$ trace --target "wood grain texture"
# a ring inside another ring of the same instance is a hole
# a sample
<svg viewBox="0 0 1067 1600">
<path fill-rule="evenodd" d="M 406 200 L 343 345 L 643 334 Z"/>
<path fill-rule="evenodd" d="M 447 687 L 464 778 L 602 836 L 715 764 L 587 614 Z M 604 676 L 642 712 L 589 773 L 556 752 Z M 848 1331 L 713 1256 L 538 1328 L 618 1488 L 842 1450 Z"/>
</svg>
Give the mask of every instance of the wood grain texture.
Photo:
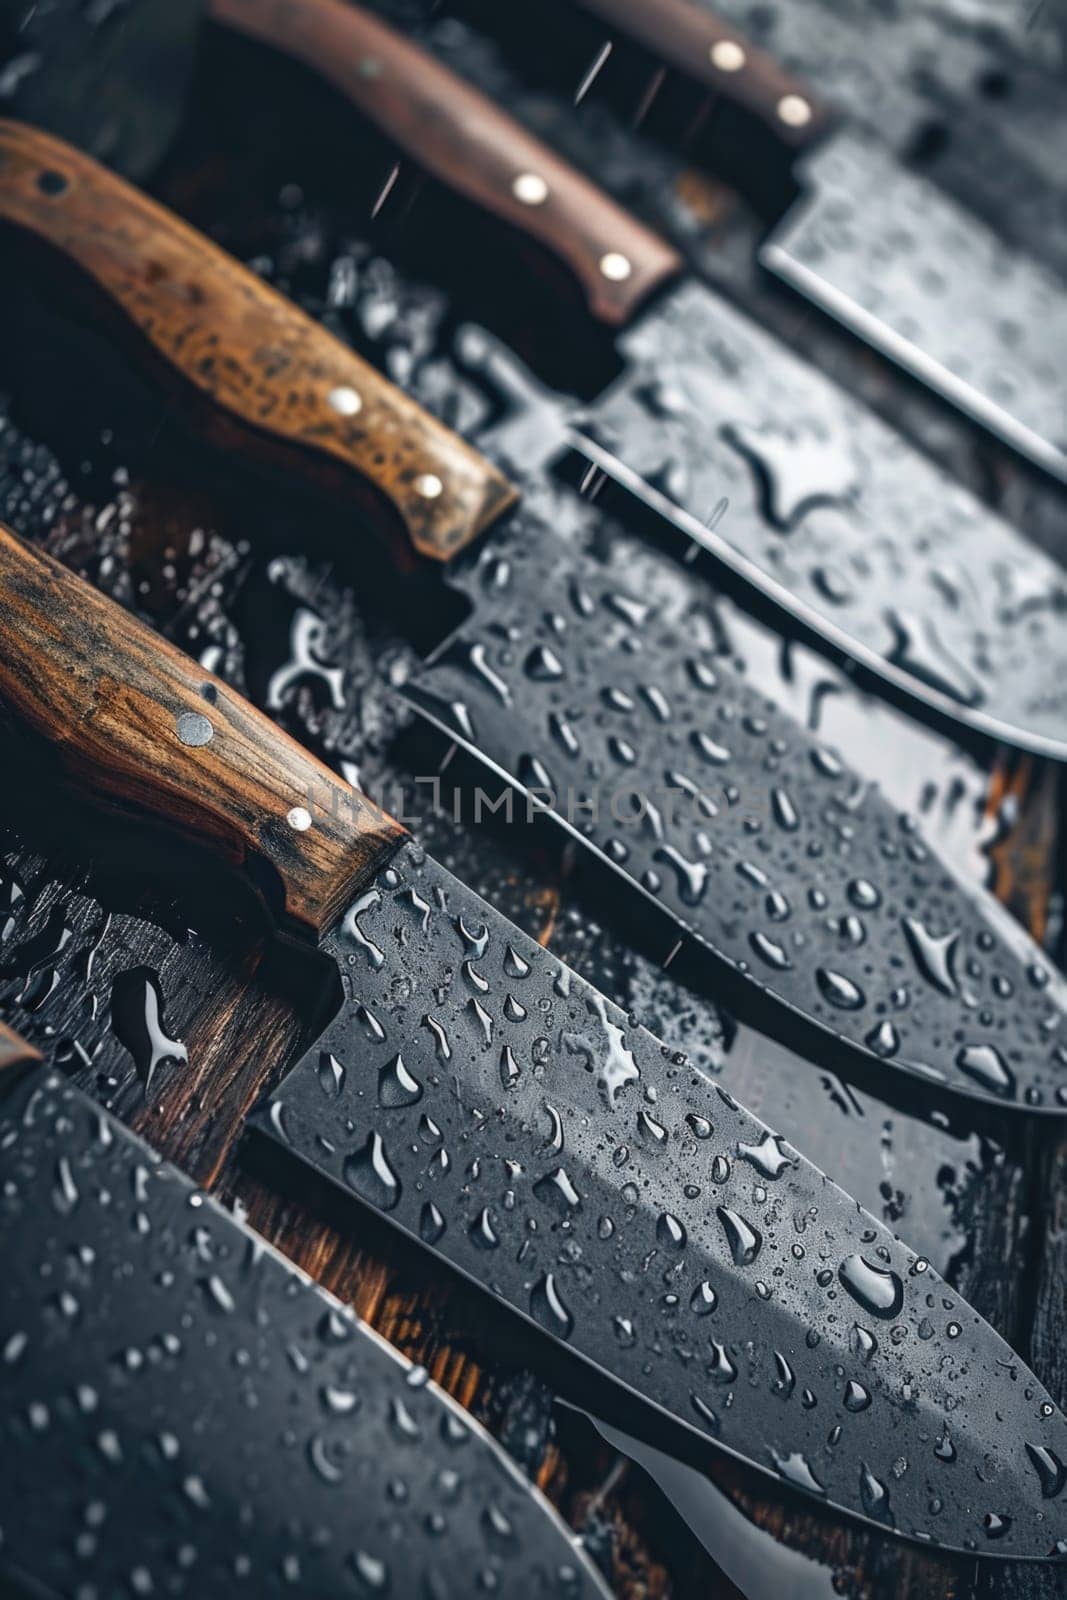
<svg viewBox="0 0 1067 1600">
<path fill-rule="evenodd" d="M 406 835 L 402 827 L 351 788 L 230 688 L 47 555 L 33 552 L 0 526 L 0 700 L 35 732 L 56 745 L 65 768 L 97 798 L 142 814 L 215 849 L 237 864 L 264 859 L 277 874 L 288 919 L 318 937 Z"/>
<path fill-rule="evenodd" d="M 210 0 L 209 13 L 216 21 L 294 57 L 325 78 L 427 173 L 544 246 L 576 276 L 592 314 L 609 326 L 625 325 L 656 288 L 681 272 L 681 257 L 672 247 L 457 74 L 361 8 L 335 0 Z"/>
<path fill-rule="evenodd" d="M 496 520 L 515 500 L 515 491 L 492 465 L 299 309 L 177 217 L 60 140 L 17 122 L 0 120 L 0 219 L 27 230 L 81 270 L 121 314 L 133 333 L 197 407 L 199 425 L 220 444 L 262 457 L 334 488 L 340 483 L 385 516 L 386 525 L 424 558 L 446 561 Z"/>
<path fill-rule="evenodd" d="M 804 149 L 826 131 L 832 115 L 807 84 L 784 69 L 770 54 L 754 45 L 744 34 L 692 0 L 577 0 L 582 7 L 604 21 L 609 28 L 621 30 L 676 69 L 760 117 L 786 146 Z M 797 100 L 806 108 L 806 116 L 796 104 Z"/>
<path fill-rule="evenodd" d="M 15 1065 L 33 1062 L 41 1059 L 39 1051 L 24 1040 L 10 1028 L 0 1022 L 0 1072 Z"/>
</svg>

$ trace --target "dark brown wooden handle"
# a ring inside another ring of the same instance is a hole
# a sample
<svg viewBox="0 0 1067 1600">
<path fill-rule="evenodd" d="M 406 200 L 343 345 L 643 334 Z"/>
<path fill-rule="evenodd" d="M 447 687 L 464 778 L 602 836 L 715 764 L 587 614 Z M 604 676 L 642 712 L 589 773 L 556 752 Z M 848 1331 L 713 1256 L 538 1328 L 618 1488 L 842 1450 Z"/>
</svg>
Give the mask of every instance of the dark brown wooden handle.
<svg viewBox="0 0 1067 1600">
<path fill-rule="evenodd" d="M 782 68 L 772 55 L 752 44 L 745 35 L 693 0 L 577 0 L 580 5 L 613 28 L 632 37 L 666 63 L 758 115 L 789 146 L 802 149 L 815 141 L 828 127 L 832 115 L 807 84 Z"/>
<path fill-rule="evenodd" d="M 387 520 L 420 555 L 445 561 L 493 522 L 515 500 L 515 491 L 491 464 L 305 314 L 195 230 L 71 146 L 26 125 L 0 119 L 0 218 L 40 238 L 87 274 L 139 336 L 138 343 L 195 399 L 202 426 L 228 448 L 242 448 L 335 488 L 343 485 L 388 509 Z"/>
<path fill-rule="evenodd" d="M 18 719 L 56 746 L 65 769 L 97 798 L 151 818 L 214 848 L 238 864 L 259 856 L 274 868 L 283 890 L 285 913 L 301 929 L 319 936 L 406 835 L 402 827 L 350 787 L 220 680 L 51 558 L 28 547 L 0 525 L 0 699 Z"/>
<path fill-rule="evenodd" d="M 415 45 L 360 8 L 339 0 L 209 0 L 208 13 L 216 20 L 299 59 L 334 85 L 424 171 L 544 246 L 577 277 L 593 315 L 611 327 L 626 323 L 654 289 L 682 269 L 675 250 L 529 133 L 488 98 Z"/>
<path fill-rule="evenodd" d="M 10 1067 L 35 1062 L 41 1059 L 39 1051 L 2 1023 L 0 1023 L 0 1073 Z"/>
</svg>

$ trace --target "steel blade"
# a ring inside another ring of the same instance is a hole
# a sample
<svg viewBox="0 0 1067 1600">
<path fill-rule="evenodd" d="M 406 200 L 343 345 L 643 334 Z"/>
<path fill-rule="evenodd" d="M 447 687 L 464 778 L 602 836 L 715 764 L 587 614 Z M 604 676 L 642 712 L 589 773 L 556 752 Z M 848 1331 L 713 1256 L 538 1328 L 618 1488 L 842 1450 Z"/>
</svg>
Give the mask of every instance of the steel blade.
<svg viewBox="0 0 1067 1600">
<path fill-rule="evenodd" d="M 347 995 L 340 1015 L 256 1117 L 262 1130 L 596 1367 L 677 1421 L 823 1502 L 946 1547 L 1039 1558 L 1067 1545 L 1067 1421 L 1004 1343 L 932 1270 L 784 1142 L 662 1044 L 413 845 L 406 845 L 328 937 Z"/>
<path fill-rule="evenodd" d="M 1002 1105 L 1067 1114 L 1067 983 L 1001 906 L 975 887 L 966 890 L 923 841 L 915 823 L 745 680 L 691 629 L 662 623 L 651 608 L 572 553 L 551 530 L 528 519 L 499 536 L 460 577 L 473 613 L 402 690 L 409 701 L 545 807 L 708 951 L 712 980 L 729 980 L 731 1008 L 817 1059 L 857 1052 L 881 1064 Z"/>
<path fill-rule="evenodd" d="M 761 248 L 760 261 L 799 292 L 1054 477 L 1067 483 L 1067 286 L 1049 270 L 1003 243 L 993 231 L 925 180 L 896 163 L 872 137 L 851 131 L 837 134 L 804 161 L 801 177 L 808 191 Z"/>
<path fill-rule="evenodd" d="M 475 1586 L 534 1597 L 606 1596 L 608 1591 L 550 1507 L 474 1421 L 384 1341 L 68 1083 L 41 1067 L 0 1104 L 0 1134 L 5 1182 L 0 1208 L 5 1297 L 0 1329 L 0 1572 L 40 1593 L 228 1596 L 241 1587 L 254 1594 L 464 1596 Z"/>
<path fill-rule="evenodd" d="M 584 453 L 748 584 L 842 655 L 944 716 L 999 740 L 1061 760 L 1067 759 L 1067 573 L 874 414 L 700 284 L 683 285 L 620 340 L 628 370 L 587 414 L 576 443 Z"/>
</svg>

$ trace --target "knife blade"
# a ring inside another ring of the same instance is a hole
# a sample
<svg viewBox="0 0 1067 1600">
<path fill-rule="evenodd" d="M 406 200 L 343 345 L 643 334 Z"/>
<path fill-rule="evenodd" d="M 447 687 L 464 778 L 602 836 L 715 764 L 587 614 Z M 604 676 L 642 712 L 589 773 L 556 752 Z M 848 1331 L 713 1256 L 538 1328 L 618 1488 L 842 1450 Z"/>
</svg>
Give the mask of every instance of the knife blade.
<svg viewBox="0 0 1067 1600">
<path fill-rule="evenodd" d="M 239 1580 L 263 1596 L 292 1585 L 318 1596 L 382 1593 L 464 1595 L 472 1581 L 526 1596 L 608 1596 L 607 1587 L 555 1512 L 477 1422 L 378 1335 L 57 1072 L 39 1063 L 0 1098 L 0 1133 L 5 1175 L 0 1227 L 7 1290 L 0 1326 L 0 1522 L 0 1576 L 37 1594 L 113 1593 L 229 1596 Z"/>
<path fill-rule="evenodd" d="M 1062 760 L 1067 753 L 1067 678 L 1060 618 L 1067 604 L 1063 569 L 867 409 L 696 280 L 681 280 L 679 256 L 449 69 L 358 7 L 331 0 L 211 0 L 213 20 L 301 60 L 341 92 L 424 170 L 555 254 L 577 276 L 594 321 L 623 331 L 616 347 L 626 366 L 616 383 L 576 421 L 569 440 L 836 657 L 855 661 L 889 689 L 983 735 Z M 752 72 L 730 74 L 733 92 L 748 95 L 775 122 L 778 103 L 799 97 L 796 85 L 761 55 Z M 504 427 L 483 443 L 516 473 L 528 465 L 528 439 Z M 730 513 L 711 528 L 708 515 L 725 494 Z M 811 127 L 825 127 L 826 115 L 812 100 Z M 785 128 L 806 140 L 810 127 Z"/>
<path fill-rule="evenodd" d="M 250 436 L 256 452 L 284 445 L 286 466 L 317 479 L 328 465 L 330 488 L 381 487 L 412 548 L 439 564 L 493 525 L 487 564 L 456 572 L 453 588 L 474 608 L 473 622 L 440 647 L 414 701 L 523 789 L 540 788 L 555 816 L 567 823 L 568 791 L 598 794 L 603 814 L 577 830 L 585 845 L 658 903 L 698 949 L 740 1016 L 816 1056 L 924 1077 L 953 1092 L 1022 1110 L 1067 1113 L 1063 1040 L 1067 985 L 989 897 L 975 900 L 880 798 L 722 662 L 659 627 L 636 597 L 599 582 L 595 566 L 575 562 L 551 525 L 552 510 L 527 503 L 511 532 L 501 523 L 515 493 L 491 464 L 422 413 L 299 311 L 181 224 L 75 152 L 32 130 L 0 126 L 0 189 L 8 207 L 85 267 L 193 394 L 215 402 L 204 422 L 233 445 Z M 42 170 L 62 175 L 68 186 L 43 210 L 36 200 Z M 337 395 L 366 397 L 350 418 L 336 410 Z M 520 673 L 497 627 L 522 642 Z M 382 464 L 378 432 L 397 442 Z M 822 882 L 827 862 L 839 867 L 839 882 Z M 888 985 L 874 952 L 891 963 Z"/>
<path fill-rule="evenodd" d="M 814 88 L 787 72 L 773 56 L 696 0 L 579 0 L 580 5 L 725 98 L 757 114 L 801 160 L 796 170 L 802 197 L 768 233 L 758 257 L 770 271 L 1056 479 L 1067 483 L 1067 400 L 1062 359 L 1067 347 L 1067 285 L 1046 266 L 1001 241 L 989 227 L 895 157 L 880 138 L 858 123 L 839 123 Z"/>
<path fill-rule="evenodd" d="M 933 1271 L 787 1144 L 431 859 L 402 829 L 201 668 L 62 568 L 5 533 L 0 539 L 5 625 L 0 631 L 0 692 L 12 713 L 57 745 L 62 764 L 106 804 L 122 803 L 247 865 L 253 857 L 274 872 L 288 917 L 338 965 L 342 1010 L 272 1098 L 263 1115 L 266 1132 L 578 1356 L 680 1424 L 826 1504 L 943 1547 L 1043 1559 L 1067 1550 L 1067 1419 L 999 1337 Z"/>
</svg>

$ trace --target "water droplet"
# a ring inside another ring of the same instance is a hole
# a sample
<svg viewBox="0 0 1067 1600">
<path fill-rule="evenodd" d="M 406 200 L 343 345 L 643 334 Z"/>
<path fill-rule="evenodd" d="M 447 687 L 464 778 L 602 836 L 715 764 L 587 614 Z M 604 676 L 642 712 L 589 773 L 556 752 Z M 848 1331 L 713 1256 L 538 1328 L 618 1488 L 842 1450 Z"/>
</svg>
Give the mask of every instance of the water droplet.
<svg viewBox="0 0 1067 1600">
<path fill-rule="evenodd" d="M 773 940 L 762 931 L 757 930 L 749 933 L 749 944 L 754 953 L 767 965 L 775 970 L 782 971 L 789 970 L 793 964 L 783 945 Z"/>
<path fill-rule="evenodd" d="M 362 1147 L 345 1158 L 343 1169 L 345 1180 L 360 1196 L 380 1209 L 391 1210 L 399 1202 L 401 1185 L 388 1160 L 384 1144 L 379 1133 L 373 1132 Z"/>
<path fill-rule="evenodd" d="M 1059 1496 L 1067 1482 L 1067 1466 L 1051 1449 L 1026 1442 L 1027 1453 L 1040 1481 L 1042 1497 L 1046 1499 L 1053 1499 Z"/>
<path fill-rule="evenodd" d="M 133 1058 L 138 1073 L 144 1084 L 146 1097 L 150 1092 L 155 1072 L 165 1062 L 185 1063 L 189 1059 L 185 1044 L 169 1037 L 164 1024 L 162 994 L 158 978 L 149 968 L 142 966 L 117 975 L 112 986 L 111 1003 L 112 1030 Z"/>
<path fill-rule="evenodd" d="M 708 1375 L 715 1384 L 725 1387 L 734 1383 L 738 1375 L 737 1367 L 728 1354 L 723 1343 L 711 1340 L 712 1360 L 708 1364 L 706 1370 Z"/>
<path fill-rule="evenodd" d="M 868 1390 L 854 1380 L 849 1380 L 847 1384 L 844 1399 L 845 1408 L 850 1412 L 857 1413 L 865 1410 L 871 1405 L 871 1396 Z"/>
<path fill-rule="evenodd" d="M 318 1081 L 323 1092 L 328 1098 L 335 1099 L 340 1095 L 344 1085 L 345 1071 L 340 1061 L 331 1052 L 321 1051 L 319 1055 L 318 1068 Z"/>
<path fill-rule="evenodd" d="M 773 787 L 771 793 L 772 813 L 777 824 L 785 831 L 794 832 L 799 828 L 799 818 L 792 800 L 787 791 L 780 787 Z"/>
<path fill-rule="evenodd" d="M 656 1231 L 657 1239 L 662 1248 L 679 1251 L 685 1248 L 687 1241 L 686 1231 L 683 1225 L 672 1213 L 663 1212 L 657 1220 Z"/>
<path fill-rule="evenodd" d="M 714 1312 L 718 1303 L 718 1296 L 709 1282 L 703 1281 L 694 1289 L 690 1298 L 690 1308 L 697 1316 L 705 1316 Z"/>
<path fill-rule="evenodd" d="M 859 1253 L 848 1256 L 839 1267 L 838 1276 L 843 1285 L 858 1303 L 873 1315 L 886 1319 L 894 1318 L 902 1309 L 904 1294 L 903 1283 L 899 1276 L 888 1268 L 873 1265 Z"/>
<path fill-rule="evenodd" d="M 431 1246 L 437 1243 L 445 1232 L 446 1225 L 445 1218 L 434 1202 L 426 1201 L 423 1206 L 420 1216 L 419 1229 L 420 1236 L 424 1243 Z"/>
<path fill-rule="evenodd" d="M 987 1089 L 1006 1098 L 1014 1098 L 1016 1091 L 1015 1077 L 999 1050 L 989 1043 L 966 1045 L 959 1050 L 955 1058 L 956 1067 Z"/>
<path fill-rule="evenodd" d="M 724 1206 L 718 1206 L 717 1213 L 734 1261 L 737 1266 L 748 1266 L 754 1263 L 759 1254 L 762 1243 L 762 1234 L 736 1211 Z"/>
<path fill-rule="evenodd" d="M 825 1488 L 816 1477 L 805 1457 L 799 1452 L 793 1452 L 784 1457 L 771 1447 L 770 1453 L 775 1466 L 782 1477 L 793 1484 L 811 1493 L 821 1496 L 825 1495 Z"/>
<path fill-rule="evenodd" d="M 551 1272 L 546 1272 L 535 1284 L 530 1293 L 530 1312 L 537 1322 L 559 1338 L 568 1339 L 573 1330 L 574 1322 L 573 1317 L 559 1293 L 554 1276 Z"/>
<path fill-rule="evenodd" d="M 525 671 L 530 678 L 536 681 L 557 681 L 564 676 L 563 664 L 551 649 L 544 645 L 537 645 L 529 653 L 525 662 Z"/>
<path fill-rule="evenodd" d="M 866 998 L 862 990 L 855 982 L 844 975 L 821 967 L 816 970 L 816 981 L 820 991 L 828 1002 L 840 1010 L 860 1010 L 866 1003 Z"/>
<path fill-rule="evenodd" d="M 378 1098 L 382 1107 L 388 1109 L 404 1108 L 417 1102 L 423 1095 L 423 1087 L 406 1068 L 401 1055 L 398 1053 L 380 1069 L 378 1080 Z"/>
<path fill-rule="evenodd" d="M 893 1522 L 890 1506 L 889 1495 L 886 1485 L 876 1477 L 866 1462 L 861 1464 L 860 1481 L 860 1495 L 863 1508 L 866 1514 L 873 1519 L 883 1522 Z"/>
<path fill-rule="evenodd" d="M 580 1196 L 563 1166 L 558 1166 L 540 1178 L 533 1184 L 532 1192 L 540 1201 L 566 1213 L 580 1208 L 581 1204 Z"/>
<path fill-rule="evenodd" d="M 483 1207 L 468 1229 L 468 1234 L 474 1244 L 479 1248 L 485 1250 L 492 1250 L 497 1248 L 500 1242 L 494 1226 L 488 1207 Z"/>
<path fill-rule="evenodd" d="M 722 766 L 727 764 L 733 759 L 730 750 L 726 747 L 718 743 L 703 731 L 696 730 L 691 735 L 691 742 L 701 758 L 712 766 Z"/>
<path fill-rule="evenodd" d="M 904 917 L 901 922 L 908 945 L 918 970 L 925 979 L 946 996 L 953 997 L 959 993 L 954 969 L 959 935 L 958 930 L 939 936 L 933 935 L 917 918 Z"/>
<path fill-rule="evenodd" d="M 357 898 L 345 915 L 341 925 L 341 934 L 348 939 L 364 952 L 370 966 L 376 970 L 381 968 L 385 961 L 385 954 L 374 941 L 364 933 L 359 924 L 359 918 L 380 904 L 381 896 L 377 889 L 372 889 Z"/>
<path fill-rule="evenodd" d="M 784 1169 L 795 1164 L 795 1159 L 784 1152 L 781 1147 L 783 1143 L 782 1137 L 768 1131 L 756 1145 L 737 1144 L 738 1156 L 752 1165 L 765 1177 L 771 1180 L 776 1180 Z"/>
</svg>

